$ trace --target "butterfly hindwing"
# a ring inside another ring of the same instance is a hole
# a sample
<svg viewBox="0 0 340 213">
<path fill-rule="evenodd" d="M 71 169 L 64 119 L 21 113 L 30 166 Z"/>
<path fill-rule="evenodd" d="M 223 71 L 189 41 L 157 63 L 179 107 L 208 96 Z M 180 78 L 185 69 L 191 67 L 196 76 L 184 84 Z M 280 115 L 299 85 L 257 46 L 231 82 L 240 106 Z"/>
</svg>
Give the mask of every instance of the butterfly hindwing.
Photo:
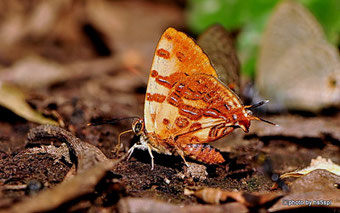
<svg viewBox="0 0 340 213">
<path fill-rule="evenodd" d="M 153 133 L 155 133 L 158 139 L 171 139 L 177 146 L 186 144 L 207 143 L 222 137 L 230 133 L 233 129 L 232 125 L 238 117 L 240 118 L 244 113 L 242 105 L 237 96 L 228 88 L 224 86 L 221 82 L 211 75 L 201 74 L 192 74 L 184 77 L 173 86 L 169 91 L 163 103 L 158 106 L 155 118 Z"/>
<path fill-rule="evenodd" d="M 205 143 L 215 140 L 229 133 L 233 128 L 231 125 L 235 123 L 237 118 L 241 118 L 244 112 L 243 107 L 239 99 L 229 88 L 224 86 L 221 82 L 214 77 L 203 74 L 196 74 L 188 77 L 185 81 L 178 84 L 171 90 L 168 98 L 170 104 L 177 107 L 177 117 L 173 117 L 172 124 L 169 135 L 173 135 L 176 142 L 180 144 Z M 176 98 L 177 102 L 173 101 L 172 97 Z"/>
</svg>

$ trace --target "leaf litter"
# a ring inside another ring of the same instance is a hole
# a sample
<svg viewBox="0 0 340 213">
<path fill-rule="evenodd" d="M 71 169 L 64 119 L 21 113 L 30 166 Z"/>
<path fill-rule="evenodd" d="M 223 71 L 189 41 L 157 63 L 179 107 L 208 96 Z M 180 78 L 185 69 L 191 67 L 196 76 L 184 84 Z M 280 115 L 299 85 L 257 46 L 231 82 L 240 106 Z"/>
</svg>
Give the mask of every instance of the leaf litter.
<svg viewBox="0 0 340 213">
<path fill-rule="evenodd" d="M 269 210 L 271 212 L 300 208 L 309 207 L 340 208 L 340 201 L 339 190 L 337 185 L 340 181 L 340 177 L 326 170 L 321 169 L 317 169 L 298 179 L 293 182 L 290 187 L 291 192 L 282 198 L 272 206 Z"/>
<path fill-rule="evenodd" d="M 313 171 L 316 170 L 320 169 L 325 170 L 334 174 L 340 176 L 340 166 L 332 162 L 331 159 L 327 159 L 323 158 L 320 156 L 319 155 L 316 159 L 312 159 L 311 162 L 310 166 L 300 170 L 283 174 L 279 177 L 283 178 L 294 177 L 299 177 L 304 176 Z"/>
<path fill-rule="evenodd" d="M 34 122 L 41 124 L 52 124 L 57 125 L 59 124 L 55 121 L 51 119 L 45 117 L 40 113 L 32 109 L 29 105 L 25 100 L 25 97 L 22 91 L 21 91 L 17 88 L 11 85 L 4 83 L 0 81 L 0 105 L 9 109 L 18 115 L 24 118 L 29 121 Z"/>
<path fill-rule="evenodd" d="M 84 142 L 77 138 L 67 131 L 59 127 L 51 125 L 44 125 L 31 129 L 28 135 L 28 140 L 31 141 L 46 139 L 56 139 L 66 143 L 70 153 L 76 156 L 76 175 L 73 176 L 66 179 L 61 183 L 54 187 L 43 191 L 35 196 L 25 198 L 20 202 L 5 210 L 2 212 L 38 212 L 51 210 L 58 207 L 64 203 L 77 198 L 83 195 L 93 192 L 95 187 L 108 171 L 114 167 L 121 160 L 111 160 L 105 157 L 105 155 L 96 147 L 90 144 Z M 49 146 L 48 150 L 55 155 L 60 155 L 58 152 L 54 154 L 52 150 L 56 151 L 59 149 L 51 149 Z M 64 151 L 61 155 L 65 155 Z"/>
<path fill-rule="evenodd" d="M 191 195 L 195 196 L 200 199 L 207 203 L 214 204 L 220 204 L 221 202 L 225 202 L 229 198 L 231 198 L 236 201 L 244 205 L 249 207 L 253 207 L 263 205 L 273 200 L 282 196 L 282 193 L 275 192 L 263 193 L 258 193 L 252 194 L 243 192 L 222 190 L 218 188 L 205 188 L 196 190 L 185 189 L 184 194 L 189 196 Z"/>
</svg>

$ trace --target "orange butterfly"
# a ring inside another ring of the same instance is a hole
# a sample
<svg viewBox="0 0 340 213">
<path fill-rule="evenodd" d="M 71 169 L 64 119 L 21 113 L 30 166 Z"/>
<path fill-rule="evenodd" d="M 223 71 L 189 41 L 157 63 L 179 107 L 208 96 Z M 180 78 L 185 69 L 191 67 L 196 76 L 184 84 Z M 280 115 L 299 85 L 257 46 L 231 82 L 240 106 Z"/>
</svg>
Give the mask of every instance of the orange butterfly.
<svg viewBox="0 0 340 213">
<path fill-rule="evenodd" d="M 216 140 L 228 134 L 239 127 L 248 132 L 251 120 L 264 120 L 252 115 L 249 108 L 256 107 L 266 102 L 264 102 L 251 106 L 243 106 L 239 98 L 227 87 L 219 80 L 215 70 L 212 66 L 208 58 L 201 49 L 193 40 L 183 33 L 172 28 L 168 28 L 161 37 L 156 49 L 147 87 L 144 112 L 144 119 L 139 119 L 133 123 L 132 130 L 137 136 L 140 136 L 140 141 L 132 146 L 128 152 L 130 157 L 136 148 L 148 151 L 151 157 L 152 169 L 154 168 L 154 163 L 152 151 L 169 155 L 174 154 L 180 155 L 186 163 L 184 156 L 209 164 L 215 164 L 224 162 L 224 159 L 220 153 L 206 143 Z"/>
</svg>

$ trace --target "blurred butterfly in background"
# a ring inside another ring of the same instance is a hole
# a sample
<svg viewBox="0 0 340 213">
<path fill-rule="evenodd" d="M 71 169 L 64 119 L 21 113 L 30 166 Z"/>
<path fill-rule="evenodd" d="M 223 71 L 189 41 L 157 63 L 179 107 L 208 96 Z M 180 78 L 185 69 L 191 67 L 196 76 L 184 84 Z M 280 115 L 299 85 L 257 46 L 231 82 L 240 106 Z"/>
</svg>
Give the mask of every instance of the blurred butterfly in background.
<svg viewBox="0 0 340 213">
<path fill-rule="evenodd" d="M 309 11 L 299 4 L 293 1 L 282 1 L 276 8 L 270 18 L 263 36 L 257 65 L 256 80 L 256 86 L 259 91 L 262 98 L 266 98 L 271 100 L 271 104 L 268 104 L 269 110 L 277 111 L 286 109 L 318 112 L 324 108 L 335 106 L 340 106 L 340 62 L 338 50 L 326 41 L 324 33 L 321 26 Z"/>
<path fill-rule="evenodd" d="M 198 44 L 208 56 L 213 67 L 218 75 L 219 79 L 239 96 L 240 96 L 241 83 L 240 76 L 240 64 L 235 47 L 234 48 L 233 41 L 231 35 L 227 32 L 223 26 L 219 25 L 213 25 L 206 30 L 198 37 L 197 42 Z"/>
</svg>

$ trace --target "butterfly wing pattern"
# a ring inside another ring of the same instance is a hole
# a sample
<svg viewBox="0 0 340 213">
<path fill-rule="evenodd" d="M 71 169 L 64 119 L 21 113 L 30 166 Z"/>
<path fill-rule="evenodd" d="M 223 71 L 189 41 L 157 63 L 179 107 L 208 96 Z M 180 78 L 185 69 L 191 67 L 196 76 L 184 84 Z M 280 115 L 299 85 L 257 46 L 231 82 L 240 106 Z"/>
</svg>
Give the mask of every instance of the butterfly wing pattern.
<svg viewBox="0 0 340 213">
<path fill-rule="evenodd" d="M 130 149 L 130 155 L 134 148 L 148 149 L 151 156 L 153 159 L 151 150 L 166 154 L 178 154 L 183 158 L 187 156 L 202 162 L 209 164 L 223 163 L 224 159 L 218 151 L 206 144 L 228 134 L 236 128 L 240 127 L 247 132 L 250 125 L 250 120 L 259 119 L 251 115 L 247 107 L 243 106 L 239 98 L 227 87 L 220 81 L 206 54 L 202 50 L 194 41 L 185 34 L 169 27 L 163 34 L 157 46 L 149 78 L 145 100 L 144 119 L 137 122 L 142 123 L 144 128 L 140 132 L 134 132 L 142 136 L 141 145 L 137 145 Z"/>
</svg>

